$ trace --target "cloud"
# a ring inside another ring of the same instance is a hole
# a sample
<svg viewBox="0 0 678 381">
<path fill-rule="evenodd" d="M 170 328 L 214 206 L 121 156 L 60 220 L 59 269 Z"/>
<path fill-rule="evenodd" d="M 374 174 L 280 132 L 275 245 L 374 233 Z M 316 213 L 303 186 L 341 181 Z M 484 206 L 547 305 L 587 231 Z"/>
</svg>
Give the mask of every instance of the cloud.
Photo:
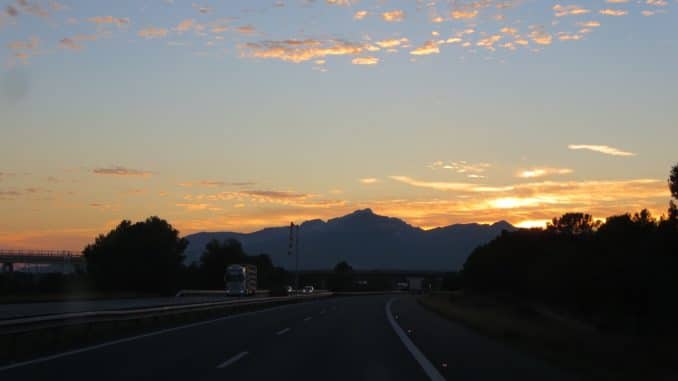
<svg viewBox="0 0 678 381">
<path fill-rule="evenodd" d="M 196 204 L 190 203 L 179 203 L 175 204 L 177 207 L 181 207 L 186 209 L 189 211 L 197 211 L 206 210 L 211 207 L 211 205 L 206 203 L 200 203 Z"/>
<path fill-rule="evenodd" d="M 453 161 L 448 163 L 441 161 L 436 161 L 426 166 L 434 170 L 441 169 L 450 170 L 460 174 L 479 174 L 484 172 L 492 166 L 488 163 L 471 163 L 464 161 Z"/>
<path fill-rule="evenodd" d="M 201 14 L 207 14 L 211 12 L 213 10 L 208 6 L 204 6 L 193 3 L 192 6 L 195 9 Z"/>
<path fill-rule="evenodd" d="M 131 24 L 129 18 L 121 18 L 110 16 L 94 16 L 96 17 L 91 17 L 86 20 L 90 22 L 97 24 L 114 24 L 119 27 Z"/>
<path fill-rule="evenodd" d="M 201 182 L 200 180 L 200 185 L 208 186 L 209 187 L 217 187 L 226 185 L 226 183 L 222 181 L 216 181 L 202 180 Z"/>
<path fill-rule="evenodd" d="M 151 176 L 152 172 L 145 171 L 134 169 L 127 168 L 119 166 L 114 167 L 100 168 L 93 169 L 93 173 L 99 175 L 122 176 L 140 176 L 144 177 Z"/>
<path fill-rule="evenodd" d="M 168 34 L 168 30 L 164 28 L 148 27 L 150 28 L 143 29 L 138 32 L 138 35 L 147 39 L 157 38 L 161 38 L 166 36 Z"/>
<path fill-rule="evenodd" d="M 564 6 L 559 4 L 555 4 L 552 9 L 555 13 L 555 16 L 558 17 L 587 14 L 590 13 L 590 10 L 581 7 L 577 5 L 568 5 Z"/>
<path fill-rule="evenodd" d="M 596 21 L 587 21 L 585 22 L 578 22 L 577 25 L 578 26 L 586 28 L 593 28 L 600 27 L 600 22 Z"/>
<path fill-rule="evenodd" d="M 369 14 L 368 11 L 362 10 L 354 13 L 353 18 L 355 20 L 363 20 Z"/>
<path fill-rule="evenodd" d="M 628 14 L 628 11 L 624 10 L 608 9 L 603 9 L 599 11 L 600 14 L 608 16 L 615 16 L 619 17 L 620 16 L 624 16 Z"/>
<path fill-rule="evenodd" d="M 382 19 L 388 22 L 400 22 L 404 20 L 405 18 L 405 12 L 401 10 L 391 10 L 393 11 L 389 11 L 382 13 Z"/>
<path fill-rule="evenodd" d="M 40 44 L 40 39 L 34 36 L 29 39 L 25 41 L 18 40 L 11 42 L 7 45 L 9 49 L 14 50 L 35 50 L 39 48 Z"/>
<path fill-rule="evenodd" d="M 347 6 L 351 6 L 353 2 L 354 3 L 356 3 L 359 1 L 357 0 L 352 1 L 350 0 L 325 0 L 326 3 L 330 5 Z"/>
<path fill-rule="evenodd" d="M 519 171 L 516 175 L 516 177 L 523 178 L 536 178 L 554 175 L 566 175 L 575 172 L 571 169 L 567 168 L 553 168 L 545 167 L 543 168 L 535 168 Z"/>
<path fill-rule="evenodd" d="M 491 192 L 502 192 L 512 190 L 512 186 L 503 187 L 485 186 L 472 183 L 435 181 L 427 181 L 417 180 L 407 176 L 388 176 L 393 180 L 416 187 L 432 189 L 440 191 L 452 191 L 467 192 L 471 193 L 476 192 L 480 193 Z"/>
<path fill-rule="evenodd" d="M 359 180 L 362 184 L 364 184 L 369 185 L 378 183 L 380 181 L 376 178 L 363 178 Z"/>
<path fill-rule="evenodd" d="M 245 34 L 254 34 L 256 33 L 256 29 L 254 26 L 250 25 L 246 25 L 244 26 L 236 27 L 235 29 L 238 33 Z"/>
<path fill-rule="evenodd" d="M 7 6 L 5 11 L 7 15 L 11 17 L 15 17 L 18 16 L 19 11 L 11 4 Z"/>
<path fill-rule="evenodd" d="M 255 58 L 270 59 L 276 59 L 289 62 L 298 63 L 330 56 L 351 55 L 358 55 L 367 50 L 365 44 L 358 44 L 337 40 L 332 40 L 324 41 L 312 39 L 304 40 L 291 40 L 265 41 L 257 43 L 248 43 L 240 46 L 243 56 Z"/>
<path fill-rule="evenodd" d="M 636 154 L 631 152 L 624 151 L 616 148 L 605 145 L 576 145 L 572 144 L 567 147 L 572 150 L 588 150 L 614 156 L 636 156 Z"/>
<path fill-rule="evenodd" d="M 64 48 L 72 50 L 80 50 L 84 47 L 83 46 L 77 43 L 74 39 L 70 38 L 65 38 L 59 41 L 59 47 Z"/>
<path fill-rule="evenodd" d="M 542 26 L 533 26 L 529 36 L 532 41 L 539 45 L 550 45 L 553 39 L 551 34 L 545 31 Z"/>
<path fill-rule="evenodd" d="M 247 191 L 241 191 L 237 193 L 251 196 L 268 198 L 273 199 L 305 199 L 313 196 L 308 194 L 283 191 L 257 190 L 249 190 Z"/>
<path fill-rule="evenodd" d="M 393 38 L 394 39 L 386 39 L 378 41 L 375 42 L 375 44 L 382 48 L 392 48 L 407 44 L 410 42 L 407 38 L 401 38 L 397 39 Z"/>
<path fill-rule="evenodd" d="M 440 51 L 438 45 L 435 41 L 427 41 L 427 42 L 411 51 L 410 52 L 411 55 L 425 55 L 438 54 Z"/>
<path fill-rule="evenodd" d="M 473 19 L 477 17 L 479 13 L 477 10 L 453 10 L 450 15 L 452 19 L 459 20 L 459 19 L 466 20 Z"/>
<path fill-rule="evenodd" d="M 177 32 L 182 33 L 190 30 L 194 28 L 196 24 L 194 19 L 187 19 L 182 21 L 174 28 Z"/>
<path fill-rule="evenodd" d="M 364 57 L 357 57 L 352 60 L 352 64 L 357 65 L 375 65 L 379 63 L 380 59 L 376 57 L 371 56 L 368 56 Z"/>
</svg>

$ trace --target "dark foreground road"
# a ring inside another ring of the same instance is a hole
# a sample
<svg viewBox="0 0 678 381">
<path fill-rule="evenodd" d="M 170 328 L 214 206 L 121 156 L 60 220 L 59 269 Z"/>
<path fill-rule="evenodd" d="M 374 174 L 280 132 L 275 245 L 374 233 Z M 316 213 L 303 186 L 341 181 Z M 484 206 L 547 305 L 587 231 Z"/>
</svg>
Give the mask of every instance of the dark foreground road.
<svg viewBox="0 0 678 381">
<path fill-rule="evenodd" d="M 534 359 L 515 352 L 479 336 L 424 309 L 408 296 L 398 296 L 389 304 L 394 296 L 372 296 L 335 298 L 286 306 L 200 323 L 91 348 L 0 369 L 0 380 L 36 380 L 59 379 L 71 381 L 88 380 L 239 380 L 443 380 L 558 380 L 566 378 L 559 371 L 548 367 Z"/>
</svg>

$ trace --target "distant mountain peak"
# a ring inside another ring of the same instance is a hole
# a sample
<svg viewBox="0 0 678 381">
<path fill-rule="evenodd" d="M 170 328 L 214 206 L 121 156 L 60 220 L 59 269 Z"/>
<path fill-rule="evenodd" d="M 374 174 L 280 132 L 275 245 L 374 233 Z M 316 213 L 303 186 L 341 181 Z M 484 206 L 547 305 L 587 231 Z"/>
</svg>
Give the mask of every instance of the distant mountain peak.
<svg viewBox="0 0 678 381">
<path fill-rule="evenodd" d="M 375 215 L 375 214 L 371 208 L 367 208 L 363 209 L 360 209 L 355 211 L 348 215 Z"/>
<path fill-rule="evenodd" d="M 500 220 L 500 221 L 493 223 L 495 224 L 490 225 L 495 228 L 500 228 L 504 230 L 515 230 L 515 227 L 511 224 L 508 222 L 504 220 Z"/>
</svg>

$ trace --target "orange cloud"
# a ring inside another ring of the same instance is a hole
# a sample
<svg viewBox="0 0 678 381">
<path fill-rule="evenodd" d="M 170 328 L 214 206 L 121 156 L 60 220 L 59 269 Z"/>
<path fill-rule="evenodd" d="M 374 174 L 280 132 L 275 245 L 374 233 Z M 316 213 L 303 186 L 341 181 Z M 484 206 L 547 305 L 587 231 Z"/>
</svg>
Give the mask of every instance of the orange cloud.
<svg viewBox="0 0 678 381">
<path fill-rule="evenodd" d="M 563 175 L 570 174 L 574 172 L 572 169 L 566 168 L 551 168 L 545 167 L 547 168 L 534 168 L 526 170 L 521 171 L 516 174 L 517 177 L 522 178 L 536 178 L 548 176 L 553 175 Z"/>
<path fill-rule="evenodd" d="M 161 38 L 166 36 L 168 34 L 168 30 L 164 28 L 160 28 L 151 27 L 144 29 L 143 29 L 138 32 L 138 35 L 147 39 L 157 38 Z"/>
<path fill-rule="evenodd" d="M 144 177 L 153 175 L 151 172 L 134 169 L 127 168 L 119 166 L 103 168 L 97 168 L 93 170 L 93 173 L 99 175 L 122 176 L 142 176 Z"/>
<path fill-rule="evenodd" d="M 382 13 L 382 19 L 388 22 L 400 22 L 404 20 L 405 18 L 405 12 L 401 10 L 391 10 L 393 11 L 389 11 Z"/>
<path fill-rule="evenodd" d="M 324 41 L 308 39 L 306 40 L 294 40 L 266 41 L 258 43 L 248 43 L 240 47 L 243 55 L 248 57 L 268 59 L 277 59 L 289 62 L 298 63 L 330 56 L 351 55 L 358 55 L 367 50 L 365 45 L 335 40 Z"/>
<path fill-rule="evenodd" d="M 94 16 L 96 17 L 91 17 L 86 20 L 96 24 L 114 24 L 119 27 L 121 26 L 128 25 L 130 22 L 129 18 L 119 18 L 111 16 Z"/>
<path fill-rule="evenodd" d="M 454 19 L 473 19 L 477 17 L 479 12 L 476 10 L 455 10 L 451 12 L 450 16 Z"/>
<path fill-rule="evenodd" d="M 438 54 L 440 51 L 438 45 L 435 41 L 427 41 L 427 42 L 411 51 L 410 52 L 411 55 L 423 55 Z"/>
<path fill-rule="evenodd" d="M 564 6 L 559 4 L 553 5 L 553 11 L 555 12 L 555 16 L 558 17 L 568 16 L 575 15 L 580 15 L 590 13 L 590 10 L 581 7 L 577 5 L 568 5 Z"/>
<path fill-rule="evenodd" d="M 357 57 L 352 60 L 352 64 L 359 65 L 375 65 L 379 63 L 380 59 L 376 57 L 371 56 L 368 56 L 364 57 Z"/>
<path fill-rule="evenodd" d="M 628 14 L 628 11 L 624 10 L 608 9 L 603 9 L 599 11 L 600 14 L 608 16 L 615 16 L 619 17 L 620 16 L 624 16 Z"/>
</svg>

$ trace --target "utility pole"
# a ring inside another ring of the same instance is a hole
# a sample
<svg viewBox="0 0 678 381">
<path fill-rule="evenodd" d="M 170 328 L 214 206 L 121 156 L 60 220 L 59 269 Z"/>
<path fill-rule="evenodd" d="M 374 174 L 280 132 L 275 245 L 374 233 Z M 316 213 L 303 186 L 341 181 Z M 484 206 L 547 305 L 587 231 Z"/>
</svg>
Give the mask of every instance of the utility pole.
<svg viewBox="0 0 678 381">
<path fill-rule="evenodd" d="M 295 243 L 295 247 L 296 267 L 296 290 L 300 290 L 299 275 L 299 225 L 295 225 L 296 238 Z"/>
</svg>

